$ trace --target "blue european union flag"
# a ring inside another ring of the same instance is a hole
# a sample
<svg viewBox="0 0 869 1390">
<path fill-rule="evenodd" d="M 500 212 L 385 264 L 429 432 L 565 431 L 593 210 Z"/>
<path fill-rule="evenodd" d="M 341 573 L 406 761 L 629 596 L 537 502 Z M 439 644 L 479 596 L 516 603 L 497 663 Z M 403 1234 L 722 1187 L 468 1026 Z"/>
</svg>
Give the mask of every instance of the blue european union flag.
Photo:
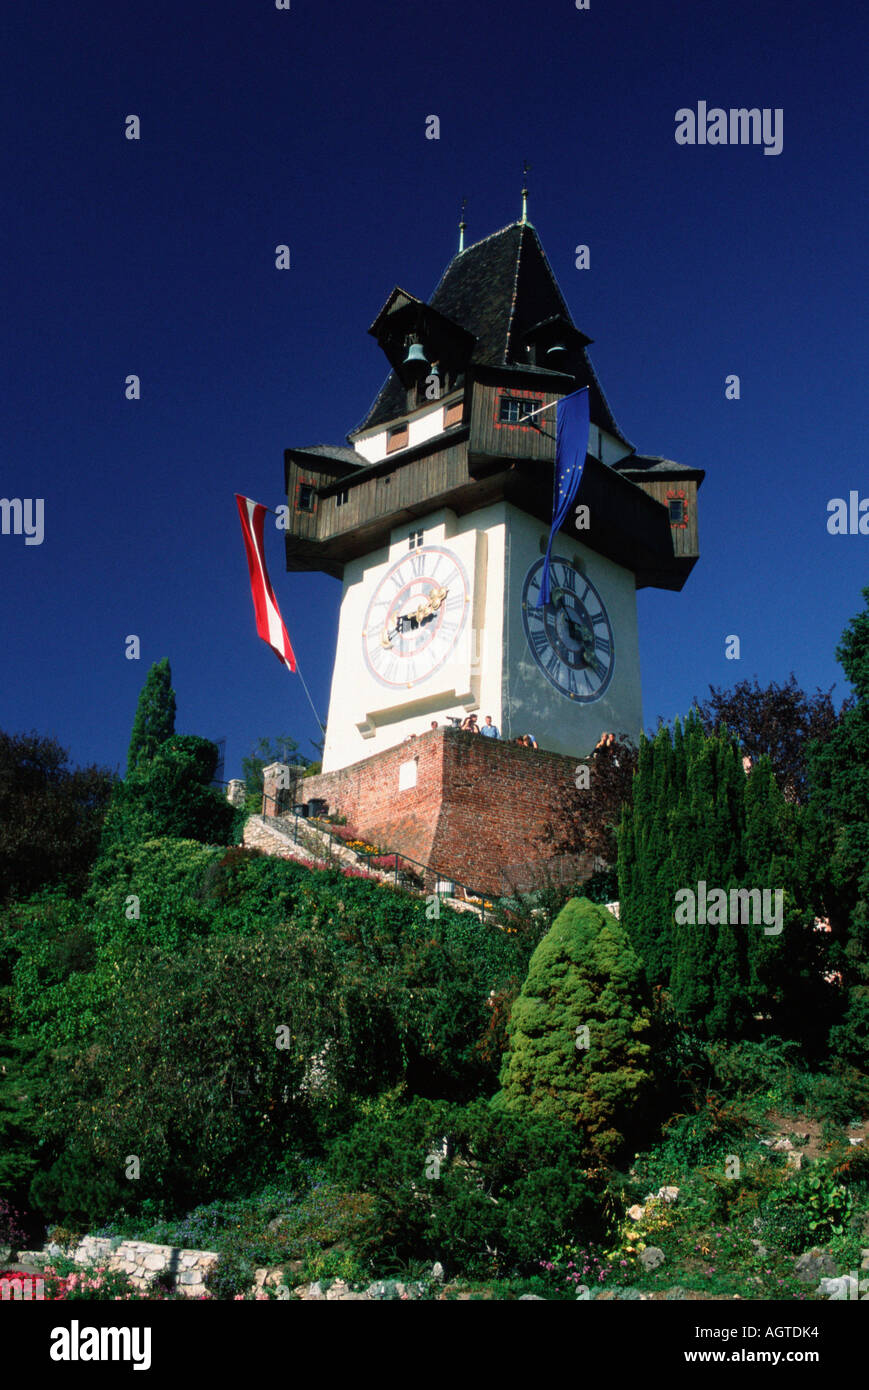
<svg viewBox="0 0 869 1390">
<path fill-rule="evenodd" d="M 550 600 L 550 570 L 551 552 L 554 539 L 567 517 L 578 492 L 587 451 L 589 432 L 589 387 L 585 387 L 565 397 L 557 403 L 557 419 L 555 477 L 555 495 L 553 519 L 542 570 L 540 591 L 536 607 L 544 607 Z"/>
</svg>

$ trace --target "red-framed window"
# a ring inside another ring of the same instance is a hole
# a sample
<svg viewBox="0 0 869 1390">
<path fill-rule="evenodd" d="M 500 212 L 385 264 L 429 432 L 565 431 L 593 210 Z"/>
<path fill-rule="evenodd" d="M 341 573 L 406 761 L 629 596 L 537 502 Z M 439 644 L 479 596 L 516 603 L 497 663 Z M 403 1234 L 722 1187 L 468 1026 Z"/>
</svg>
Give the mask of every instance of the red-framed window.
<svg viewBox="0 0 869 1390">
<path fill-rule="evenodd" d="M 525 431 L 535 429 L 539 417 L 523 422 L 522 418 L 545 403 L 545 394 L 541 392 L 519 391 L 508 388 L 501 388 L 495 392 L 493 422 L 495 429 L 520 429 Z"/>
<path fill-rule="evenodd" d="M 295 512 L 312 513 L 316 511 L 316 484 L 313 479 L 299 478 L 296 484 L 294 502 L 294 508 Z"/>
<path fill-rule="evenodd" d="M 688 524 L 688 512 L 687 495 L 685 489 L 668 490 L 666 494 L 670 526 L 679 529 L 685 529 Z"/>
</svg>

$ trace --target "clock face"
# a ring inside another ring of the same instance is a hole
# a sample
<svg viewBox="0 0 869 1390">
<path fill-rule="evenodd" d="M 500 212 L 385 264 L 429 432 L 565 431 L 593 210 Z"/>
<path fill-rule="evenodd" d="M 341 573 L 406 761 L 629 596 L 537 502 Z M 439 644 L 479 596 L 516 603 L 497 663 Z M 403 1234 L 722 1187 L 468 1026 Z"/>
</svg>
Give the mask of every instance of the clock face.
<svg viewBox="0 0 869 1390">
<path fill-rule="evenodd" d="M 567 560 L 552 555 L 550 565 L 550 604 L 537 608 L 544 560 L 540 559 L 529 570 L 523 586 L 522 605 L 523 626 L 532 656 L 547 679 L 562 695 L 575 701 L 589 703 L 601 697 L 609 685 L 614 669 L 614 642 L 612 628 L 604 603 L 593 584 Z"/>
<path fill-rule="evenodd" d="M 442 546 L 426 546 L 410 552 L 392 565 L 374 590 L 365 615 L 362 637 L 364 659 L 369 672 L 381 685 L 394 689 L 411 688 L 425 681 L 443 665 L 454 651 L 465 626 L 470 603 L 470 588 L 466 571 L 461 561 L 453 552 Z"/>
</svg>

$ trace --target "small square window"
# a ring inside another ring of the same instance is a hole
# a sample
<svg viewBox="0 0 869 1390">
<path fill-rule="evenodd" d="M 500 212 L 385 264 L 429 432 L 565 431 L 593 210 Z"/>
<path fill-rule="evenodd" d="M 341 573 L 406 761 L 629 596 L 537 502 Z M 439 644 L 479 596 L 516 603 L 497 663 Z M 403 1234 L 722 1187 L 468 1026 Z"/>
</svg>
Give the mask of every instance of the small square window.
<svg viewBox="0 0 869 1390">
<path fill-rule="evenodd" d="M 536 408 L 534 400 L 505 396 L 501 396 L 499 403 L 499 423 L 518 424 Z"/>
<path fill-rule="evenodd" d="M 409 550 L 421 547 L 423 544 L 423 531 L 416 531 L 409 534 Z"/>
<path fill-rule="evenodd" d="M 298 487 L 297 504 L 297 510 L 304 512 L 312 512 L 314 509 L 315 493 L 315 488 L 313 484 L 307 483 L 300 483 Z"/>
<path fill-rule="evenodd" d="M 349 489 L 343 489 L 336 494 L 335 501 L 336 507 L 340 507 L 348 502 L 349 494 Z"/>
<path fill-rule="evenodd" d="M 403 448 L 408 444 L 408 427 L 406 424 L 402 426 L 388 431 L 387 438 L 387 453 Z"/>
<path fill-rule="evenodd" d="M 668 498 L 668 503 L 669 521 L 671 525 L 680 525 L 684 522 L 685 508 L 685 503 L 683 498 Z"/>
</svg>

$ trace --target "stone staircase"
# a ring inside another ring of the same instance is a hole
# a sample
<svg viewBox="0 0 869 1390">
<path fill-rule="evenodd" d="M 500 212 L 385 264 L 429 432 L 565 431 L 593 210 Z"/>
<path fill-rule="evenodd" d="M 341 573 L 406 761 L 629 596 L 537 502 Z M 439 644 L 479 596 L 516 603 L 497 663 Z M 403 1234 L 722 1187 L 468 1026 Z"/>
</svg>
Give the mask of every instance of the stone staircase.
<svg viewBox="0 0 869 1390">
<path fill-rule="evenodd" d="M 242 843 L 245 848 L 257 849 L 267 854 L 303 863 L 316 868 L 346 867 L 384 883 L 396 884 L 395 870 L 384 870 L 371 867 L 364 856 L 349 848 L 312 823 L 264 815 L 251 815 L 245 824 Z M 441 903 L 459 911 L 480 911 L 480 903 L 467 898 L 439 895 Z M 429 896 L 424 888 L 402 877 L 399 870 L 398 885 L 422 898 Z"/>
</svg>

